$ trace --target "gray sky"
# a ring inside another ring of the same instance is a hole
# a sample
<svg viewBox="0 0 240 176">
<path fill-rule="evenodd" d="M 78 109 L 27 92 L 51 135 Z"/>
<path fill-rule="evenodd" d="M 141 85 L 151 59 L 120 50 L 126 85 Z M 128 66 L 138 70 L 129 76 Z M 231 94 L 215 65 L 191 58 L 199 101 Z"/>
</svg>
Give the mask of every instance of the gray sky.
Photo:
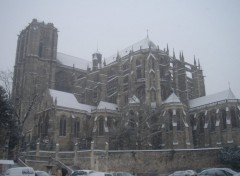
<svg viewBox="0 0 240 176">
<path fill-rule="evenodd" d="M 240 98 L 240 0 L 145 0 L 50 0 L 0 0 L 0 63 L 0 70 L 13 69 L 16 51 L 17 35 L 23 29 L 35 18 L 39 21 L 49 22 L 53 23 L 59 29 L 58 48 L 58 52 L 60 52 L 90 60 L 91 54 L 97 50 L 97 45 L 99 51 L 106 57 L 113 55 L 119 50 L 123 49 L 146 37 L 148 28 L 150 39 L 163 50 L 168 43 L 171 55 L 174 48 L 177 57 L 180 51 L 184 51 L 185 61 L 192 63 L 194 55 L 199 59 L 205 76 L 206 93 L 210 94 L 225 90 L 230 86 L 236 96 Z"/>
</svg>

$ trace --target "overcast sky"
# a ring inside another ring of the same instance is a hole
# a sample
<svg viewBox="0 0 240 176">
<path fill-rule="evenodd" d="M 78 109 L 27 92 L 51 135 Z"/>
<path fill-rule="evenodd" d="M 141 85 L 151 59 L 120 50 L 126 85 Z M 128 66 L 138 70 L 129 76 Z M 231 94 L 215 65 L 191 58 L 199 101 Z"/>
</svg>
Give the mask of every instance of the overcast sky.
<svg viewBox="0 0 240 176">
<path fill-rule="evenodd" d="M 229 88 L 229 84 L 236 97 L 240 98 L 240 0 L 145 0 L 39 0 L 0 0 L 0 70 L 13 69 L 16 51 L 17 39 L 17 35 L 35 18 L 39 21 L 49 22 L 53 23 L 59 29 L 58 48 L 58 52 L 61 52 L 89 60 L 91 60 L 91 54 L 98 49 L 103 55 L 103 57 L 108 57 L 142 39 L 146 37 L 148 29 L 150 39 L 163 50 L 168 45 L 172 56 L 173 47 L 177 56 L 179 56 L 179 51 L 183 51 L 186 61 L 193 64 L 193 59 L 194 55 L 199 59 L 205 76 L 206 94 L 216 93 Z"/>
</svg>

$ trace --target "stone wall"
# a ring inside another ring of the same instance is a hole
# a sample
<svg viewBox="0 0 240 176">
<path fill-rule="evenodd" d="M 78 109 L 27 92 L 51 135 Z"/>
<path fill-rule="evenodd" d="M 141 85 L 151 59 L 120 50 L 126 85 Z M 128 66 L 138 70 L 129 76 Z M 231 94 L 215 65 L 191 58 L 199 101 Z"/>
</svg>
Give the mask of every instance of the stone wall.
<svg viewBox="0 0 240 176">
<path fill-rule="evenodd" d="M 219 156 L 219 148 L 209 148 L 207 149 L 194 149 L 186 150 L 188 149 L 165 150 L 124 150 L 119 151 L 115 150 L 109 150 L 108 152 L 104 150 L 92 150 L 72 152 L 61 152 L 58 154 L 59 160 L 68 166 L 72 168 L 83 169 L 91 169 L 93 170 L 110 172 L 117 171 L 122 171 L 139 174 L 164 174 L 171 173 L 178 170 L 185 170 L 189 169 L 198 170 L 205 168 L 214 167 L 225 167 L 220 163 Z M 40 161 L 33 162 L 34 159 L 31 160 L 31 166 L 38 170 L 40 165 L 41 167 L 46 166 L 47 162 L 40 164 Z"/>
<path fill-rule="evenodd" d="M 195 149 L 195 150 L 164 150 L 155 151 L 157 150 L 149 151 L 127 151 L 123 152 L 121 151 L 109 152 L 109 162 L 108 160 L 109 165 L 108 170 L 111 171 L 119 171 L 124 170 L 133 173 L 169 173 L 177 170 L 192 169 L 197 170 L 203 168 L 220 166 L 220 162 L 218 158 L 219 149 L 198 149 L 200 150 Z"/>
<path fill-rule="evenodd" d="M 203 168 L 216 167 L 222 167 L 219 158 L 219 148 L 210 148 L 208 149 L 195 149 L 187 150 L 183 149 L 171 150 L 144 150 L 110 151 L 107 153 L 103 151 L 94 152 L 93 164 L 91 169 L 95 170 L 112 172 L 110 171 L 124 171 L 132 173 L 170 173 L 177 170 L 182 170 L 189 169 L 198 170 Z M 83 160 L 79 160 L 78 164 L 83 165 Z M 89 164 L 89 160 L 85 160 L 88 162 Z"/>
</svg>

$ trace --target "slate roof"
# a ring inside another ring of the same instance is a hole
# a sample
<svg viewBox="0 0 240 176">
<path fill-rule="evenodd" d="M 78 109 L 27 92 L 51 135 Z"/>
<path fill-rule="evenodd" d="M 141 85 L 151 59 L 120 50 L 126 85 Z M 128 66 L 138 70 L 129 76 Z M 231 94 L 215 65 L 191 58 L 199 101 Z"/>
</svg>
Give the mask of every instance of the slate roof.
<svg viewBox="0 0 240 176">
<path fill-rule="evenodd" d="M 235 99 L 237 99 L 231 90 L 232 89 L 229 89 L 221 92 L 206 96 L 197 98 L 189 101 L 189 104 L 190 108 L 194 108 L 200 106 L 201 106 L 212 103 L 224 100 Z"/>
<path fill-rule="evenodd" d="M 56 98 L 57 106 L 68 108 L 80 110 L 86 111 L 90 113 L 92 109 L 96 108 L 93 106 L 88 105 L 79 103 L 74 95 L 70 93 L 59 91 L 51 89 L 49 89 L 50 94 L 53 98 L 54 103 Z"/>
<path fill-rule="evenodd" d="M 179 99 L 175 93 L 173 92 L 163 103 L 163 104 L 172 103 L 181 103 L 180 99 Z"/>
<path fill-rule="evenodd" d="M 112 103 L 101 101 L 100 101 L 97 107 L 98 110 L 102 109 L 106 109 L 116 111 L 118 107 L 117 105 Z"/>
<path fill-rule="evenodd" d="M 147 37 L 142 40 L 138 42 L 137 42 L 130 46 L 126 48 L 111 56 L 107 58 L 106 57 L 106 62 L 109 63 L 110 63 L 116 60 L 117 54 L 121 55 L 120 56 L 120 57 L 124 57 L 124 56 L 128 55 L 131 50 L 136 51 L 140 50 L 140 46 L 143 49 L 148 49 L 150 45 L 152 49 L 157 49 L 156 45 L 148 38 L 150 37 Z"/>
<path fill-rule="evenodd" d="M 61 64 L 66 66 L 73 67 L 74 64 L 74 67 L 79 69 L 86 70 L 87 70 L 88 65 L 90 67 L 92 66 L 92 62 L 89 61 L 84 59 L 72 56 L 62 53 L 58 52 L 57 55 L 57 62 Z"/>
</svg>

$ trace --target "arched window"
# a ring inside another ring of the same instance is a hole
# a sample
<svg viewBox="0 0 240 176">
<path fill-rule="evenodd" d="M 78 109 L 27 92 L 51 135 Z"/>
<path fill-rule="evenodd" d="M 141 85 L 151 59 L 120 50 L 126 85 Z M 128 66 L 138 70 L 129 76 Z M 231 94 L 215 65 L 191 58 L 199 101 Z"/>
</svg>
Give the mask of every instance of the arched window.
<svg viewBox="0 0 240 176">
<path fill-rule="evenodd" d="M 199 131 L 200 133 L 204 133 L 205 117 L 204 114 L 200 114 L 199 119 Z"/>
<path fill-rule="evenodd" d="M 72 85 L 72 81 L 71 77 L 72 78 L 71 74 L 68 73 L 64 71 L 59 71 L 58 73 L 57 71 L 55 78 L 56 76 L 55 85 L 57 90 L 64 91 L 68 92 L 68 91 L 72 89 L 70 89 Z"/>
<path fill-rule="evenodd" d="M 211 126 L 210 129 L 211 131 L 215 131 L 216 119 L 216 114 L 213 112 L 211 112 L 211 117 L 210 115 L 211 120 L 210 118 L 211 125 L 210 123 Z"/>
<path fill-rule="evenodd" d="M 150 87 L 155 87 L 155 75 L 152 71 L 150 74 Z"/>
<path fill-rule="evenodd" d="M 196 123 L 194 117 L 194 115 L 192 113 L 190 116 L 190 124 L 192 128 L 193 130 Z"/>
<path fill-rule="evenodd" d="M 137 79 L 143 78 L 142 77 L 142 71 L 140 66 L 139 69 L 138 67 L 136 73 L 137 71 Z"/>
<path fill-rule="evenodd" d="M 100 118 L 98 122 L 98 134 L 99 136 L 103 136 L 104 134 L 104 119 L 102 118 Z"/>
<path fill-rule="evenodd" d="M 176 114 L 177 122 L 177 130 L 181 131 L 182 129 L 183 131 L 183 123 L 181 119 L 181 115 L 179 111 L 179 109 Z"/>
<path fill-rule="evenodd" d="M 173 127 L 172 122 L 172 117 L 173 115 L 172 110 L 169 110 L 168 113 L 167 120 L 167 124 L 166 128 L 167 126 L 166 130 L 168 131 L 172 131 Z"/>
<path fill-rule="evenodd" d="M 235 109 L 236 108 L 231 108 L 230 111 L 231 119 L 231 123 L 233 128 L 237 128 L 239 125 L 239 121 L 237 117 L 237 115 Z"/>
<path fill-rule="evenodd" d="M 136 93 L 137 91 L 137 96 L 140 100 L 142 102 L 146 101 L 145 100 L 145 85 L 142 86 L 138 88 L 137 87 Z"/>
<path fill-rule="evenodd" d="M 149 69 L 151 69 L 155 70 L 155 65 L 154 58 L 152 56 L 149 60 Z"/>
<path fill-rule="evenodd" d="M 43 50 L 43 44 L 44 43 L 40 42 L 39 47 L 38 55 L 41 59 L 42 58 Z"/>
<path fill-rule="evenodd" d="M 66 136 L 66 121 L 65 117 L 62 117 L 60 120 L 60 125 L 59 132 L 59 136 Z"/>
<path fill-rule="evenodd" d="M 78 121 L 76 121 L 74 125 L 74 136 L 75 138 L 79 138 L 80 134 L 80 122 Z"/>
<path fill-rule="evenodd" d="M 223 108 L 222 113 L 222 128 L 223 130 L 227 128 L 226 119 L 226 115 L 227 115 L 225 110 Z"/>
</svg>

